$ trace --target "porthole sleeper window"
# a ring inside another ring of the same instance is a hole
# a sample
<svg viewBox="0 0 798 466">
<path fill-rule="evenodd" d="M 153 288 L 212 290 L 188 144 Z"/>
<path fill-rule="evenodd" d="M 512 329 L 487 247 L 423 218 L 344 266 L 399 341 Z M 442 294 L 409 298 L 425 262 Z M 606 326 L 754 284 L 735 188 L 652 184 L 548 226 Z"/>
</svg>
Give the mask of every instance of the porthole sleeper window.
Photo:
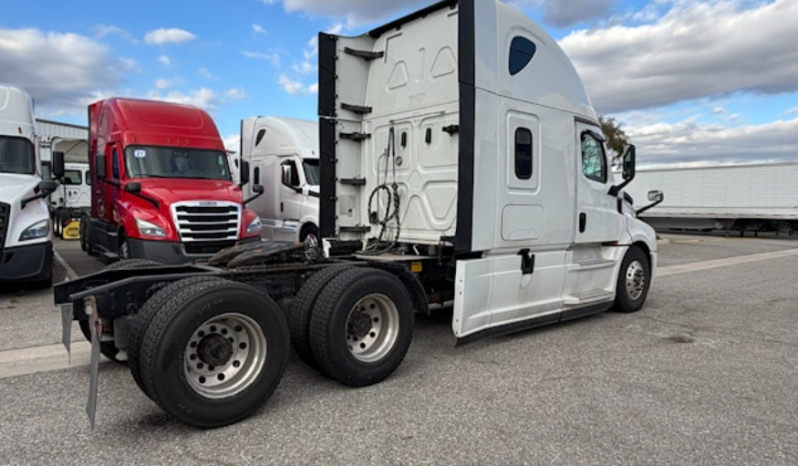
<svg viewBox="0 0 798 466">
<path fill-rule="evenodd" d="M 517 36 L 512 40 L 509 55 L 509 71 L 510 75 L 516 75 L 528 65 L 532 59 L 536 51 L 536 45 L 530 40 L 520 36 Z"/>
</svg>

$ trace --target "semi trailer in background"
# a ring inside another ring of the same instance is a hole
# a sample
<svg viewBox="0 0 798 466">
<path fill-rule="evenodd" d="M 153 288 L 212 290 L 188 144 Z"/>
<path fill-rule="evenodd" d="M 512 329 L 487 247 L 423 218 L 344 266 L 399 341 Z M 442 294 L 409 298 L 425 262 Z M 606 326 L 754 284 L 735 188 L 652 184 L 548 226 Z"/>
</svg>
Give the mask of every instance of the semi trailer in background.
<svg viewBox="0 0 798 466">
<path fill-rule="evenodd" d="M 791 233 L 798 229 L 798 162 L 711 166 L 705 167 L 638 169 L 635 182 L 626 189 L 638 206 L 643 206 L 648 190 L 664 191 L 665 199 L 660 205 L 640 213 L 640 217 L 657 229 L 675 229 L 739 231 L 741 235 L 748 231 L 785 231 Z"/>
<path fill-rule="evenodd" d="M 459 345 L 484 337 L 561 322 L 610 309 L 631 313 L 642 308 L 655 276 L 658 248 L 653 228 L 636 218 L 622 190 L 635 177 L 635 148 L 626 149 L 619 178 L 613 175 L 597 115 L 572 64 L 551 36 L 518 10 L 495 0 L 445 0 L 356 37 L 319 34 L 319 85 L 320 243 L 264 242 L 225 249 L 199 265 L 168 266 L 126 260 L 114 268 L 57 286 L 54 301 L 62 306 L 66 336 L 73 320 L 89 322 L 94 354 L 124 350 L 133 379 L 146 394 L 173 417 L 197 427 L 215 427 L 237 422 L 257 411 L 274 392 L 285 370 L 291 343 L 303 361 L 343 384 L 357 387 L 375 384 L 390 376 L 402 362 L 413 338 L 414 313 L 428 313 L 438 304 L 452 303 L 452 329 Z M 99 363 L 93 358 L 88 408 L 93 423 Z"/>
</svg>

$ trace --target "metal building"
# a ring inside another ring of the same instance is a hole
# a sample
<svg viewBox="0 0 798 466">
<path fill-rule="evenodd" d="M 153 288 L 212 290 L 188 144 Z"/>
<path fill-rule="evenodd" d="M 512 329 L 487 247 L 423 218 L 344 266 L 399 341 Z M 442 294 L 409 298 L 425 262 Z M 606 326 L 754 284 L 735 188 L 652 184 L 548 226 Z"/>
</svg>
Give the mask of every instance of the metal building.
<svg viewBox="0 0 798 466">
<path fill-rule="evenodd" d="M 61 151 L 65 153 L 65 162 L 76 163 L 88 163 L 88 127 L 36 118 L 37 133 L 40 137 L 40 148 L 43 167 L 45 172 L 48 172 L 52 151 Z"/>
</svg>

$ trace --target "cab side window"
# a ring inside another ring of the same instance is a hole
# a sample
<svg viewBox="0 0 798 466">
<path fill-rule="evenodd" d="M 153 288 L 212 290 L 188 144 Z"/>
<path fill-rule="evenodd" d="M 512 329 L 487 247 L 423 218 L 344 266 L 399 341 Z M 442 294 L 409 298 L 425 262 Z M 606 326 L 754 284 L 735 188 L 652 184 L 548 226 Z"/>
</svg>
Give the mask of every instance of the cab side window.
<svg viewBox="0 0 798 466">
<path fill-rule="evenodd" d="M 606 183 L 608 174 L 606 157 L 602 142 L 595 137 L 591 132 L 583 132 L 581 138 L 582 164 L 582 171 L 587 178 L 601 183 Z"/>
<path fill-rule="evenodd" d="M 117 151 L 115 148 L 112 153 L 112 175 L 113 179 L 117 179 L 118 180 L 120 176 L 119 168 L 119 164 Z"/>
<path fill-rule="evenodd" d="M 297 170 L 297 166 L 293 160 L 289 160 L 281 164 L 283 176 L 282 175 L 283 184 L 289 187 L 296 188 L 300 186 L 299 174 Z"/>
</svg>

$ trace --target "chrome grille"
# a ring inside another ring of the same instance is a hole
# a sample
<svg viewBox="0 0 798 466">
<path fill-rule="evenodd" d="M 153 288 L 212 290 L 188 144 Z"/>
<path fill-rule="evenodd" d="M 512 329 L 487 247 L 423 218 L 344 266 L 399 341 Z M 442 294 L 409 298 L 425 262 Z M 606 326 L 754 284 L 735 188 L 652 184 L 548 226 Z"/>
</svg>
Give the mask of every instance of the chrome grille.
<svg viewBox="0 0 798 466">
<path fill-rule="evenodd" d="M 182 242 L 210 242 L 236 240 L 240 226 L 241 206 L 233 203 L 210 201 L 194 201 L 177 203 L 172 206 L 172 213 Z"/>
<path fill-rule="evenodd" d="M 0 251 L 4 248 L 5 242 L 6 237 L 9 229 L 10 205 L 8 204 L 0 203 Z"/>
</svg>

